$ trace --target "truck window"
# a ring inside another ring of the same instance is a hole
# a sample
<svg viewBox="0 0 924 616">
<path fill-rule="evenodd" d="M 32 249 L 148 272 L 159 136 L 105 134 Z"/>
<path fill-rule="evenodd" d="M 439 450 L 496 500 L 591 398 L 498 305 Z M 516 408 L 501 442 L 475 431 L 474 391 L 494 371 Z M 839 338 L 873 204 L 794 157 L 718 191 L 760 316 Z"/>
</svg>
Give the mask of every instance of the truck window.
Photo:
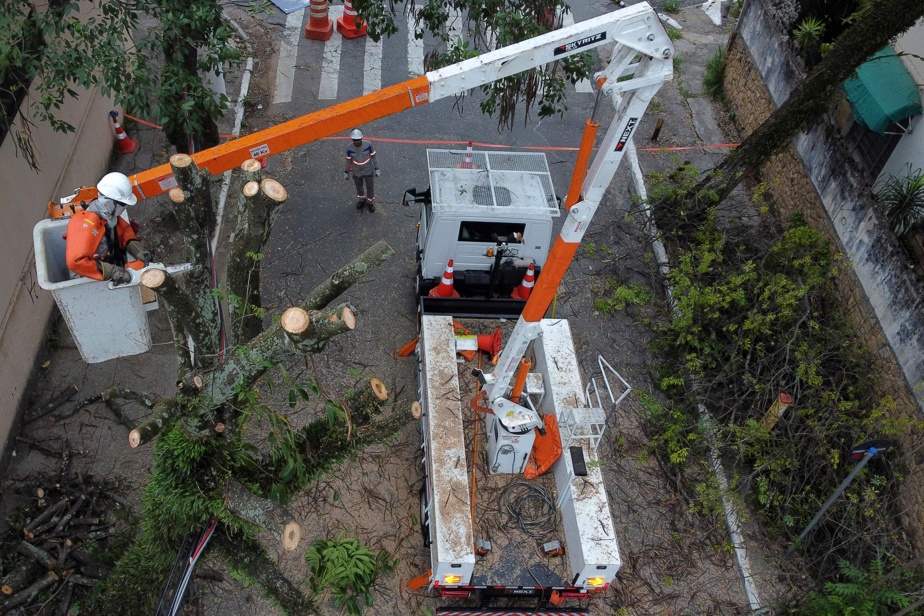
<svg viewBox="0 0 924 616">
<path fill-rule="evenodd" d="M 469 242 L 479 242 L 496 243 L 500 238 L 504 238 L 508 244 L 522 244 L 526 223 L 505 223 L 478 221 L 462 221 L 460 225 L 458 241 Z"/>
</svg>

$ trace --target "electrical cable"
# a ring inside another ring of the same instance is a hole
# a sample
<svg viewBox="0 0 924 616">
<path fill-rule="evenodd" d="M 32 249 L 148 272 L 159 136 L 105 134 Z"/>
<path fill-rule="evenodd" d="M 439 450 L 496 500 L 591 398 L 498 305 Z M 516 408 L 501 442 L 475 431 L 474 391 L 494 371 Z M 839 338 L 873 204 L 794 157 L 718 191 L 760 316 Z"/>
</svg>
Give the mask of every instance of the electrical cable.
<svg viewBox="0 0 924 616">
<path fill-rule="evenodd" d="M 523 482 L 517 482 L 507 487 L 501 495 L 502 508 L 506 510 L 511 518 L 516 521 L 521 530 L 530 537 L 539 538 L 546 536 L 557 528 L 558 519 L 554 503 L 546 490 L 535 485 Z"/>
<path fill-rule="evenodd" d="M 192 576 L 193 571 L 197 562 L 213 534 L 218 520 L 216 516 L 212 521 L 211 525 L 202 532 L 195 548 L 192 553 L 188 556 L 188 563 L 182 579 L 175 595 L 171 610 L 167 616 L 176 616 L 183 603 L 185 597 L 185 593 Z"/>
<path fill-rule="evenodd" d="M 166 583 L 155 611 L 155 616 L 161 616 L 162 610 L 166 608 L 167 597 L 172 589 L 179 584 L 179 578 L 174 583 L 174 579 L 178 574 L 181 575 L 180 563 L 184 560 L 184 555 L 188 554 L 195 544 L 193 533 L 187 533 L 179 550 L 176 558 L 166 579 Z"/>
</svg>

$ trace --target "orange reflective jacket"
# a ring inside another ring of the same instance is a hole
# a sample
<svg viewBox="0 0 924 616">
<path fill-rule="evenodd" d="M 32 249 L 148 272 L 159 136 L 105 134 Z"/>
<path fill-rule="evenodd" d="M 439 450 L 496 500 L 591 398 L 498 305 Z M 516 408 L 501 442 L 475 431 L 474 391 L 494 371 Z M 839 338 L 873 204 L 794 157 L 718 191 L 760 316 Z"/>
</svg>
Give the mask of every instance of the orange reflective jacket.
<svg viewBox="0 0 924 616">
<path fill-rule="evenodd" d="M 100 244 L 106 236 L 107 224 L 105 220 L 92 211 L 79 211 L 71 217 L 68 224 L 66 246 L 66 262 L 69 269 L 82 276 L 102 281 L 102 269 L 100 265 L 101 261 L 111 263 L 115 247 L 110 247 L 107 255 L 98 254 Z M 136 239 L 136 235 L 130 224 L 118 216 L 115 232 L 115 241 L 122 252 L 129 242 Z"/>
</svg>

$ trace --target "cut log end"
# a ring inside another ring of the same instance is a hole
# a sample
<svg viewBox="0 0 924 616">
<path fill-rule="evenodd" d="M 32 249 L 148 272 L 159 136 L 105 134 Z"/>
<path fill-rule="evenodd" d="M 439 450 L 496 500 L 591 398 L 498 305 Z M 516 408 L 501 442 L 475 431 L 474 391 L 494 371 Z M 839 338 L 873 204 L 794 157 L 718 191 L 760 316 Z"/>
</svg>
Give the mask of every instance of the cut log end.
<svg viewBox="0 0 924 616">
<path fill-rule="evenodd" d="M 142 437 L 141 439 L 141 434 L 137 429 L 133 429 L 129 434 L 129 443 L 131 448 L 137 448 L 141 443 Z"/>
<path fill-rule="evenodd" d="M 258 192 L 260 188 L 259 182 L 255 181 L 250 181 L 244 184 L 242 189 L 242 193 L 244 196 L 249 198 L 255 196 Z"/>
<path fill-rule="evenodd" d="M 380 379 L 374 377 L 370 379 L 369 384 L 374 396 L 379 400 L 383 401 L 387 400 L 388 396 L 388 391 L 384 384 Z"/>
<path fill-rule="evenodd" d="M 193 160 L 190 155 L 179 153 L 171 156 L 170 159 L 170 164 L 175 167 L 180 168 L 186 168 L 192 164 Z"/>
<path fill-rule="evenodd" d="M 350 307 L 344 307 L 341 314 L 344 323 L 350 330 L 354 330 L 356 325 L 356 321 L 355 314 Z"/>
<path fill-rule="evenodd" d="M 293 520 L 289 522 L 284 526 L 281 537 L 283 546 L 287 551 L 293 551 L 299 544 L 301 536 L 301 529 L 299 524 Z"/>
<path fill-rule="evenodd" d="M 168 195 L 171 201 L 178 204 L 184 203 L 186 198 L 183 189 L 178 187 L 173 187 L 168 191 Z"/>
<path fill-rule="evenodd" d="M 283 186 L 276 180 L 270 178 L 262 179 L 261 186 L 265 195 L 274 201 L 279 202 L 284 202 L 287 198 L 287 192 Z"/>
<path fill-rule="evenodd" d="M 215 432 L 220 434 L 224 432 L 225 430 L 225 424 L 224 424 L 220 422 L 215 424 L 213 428 Z"/>
<path fill-rule="evenodd" d="M 420 419 L 422 413 L 422 409 L 421 405 L 418 401 L 414 401 L 411 406 L 411 413 L 414 419 Z"/>
<path fill-rule="evenodd" d="M 281 317 L 280 322 L 282 328 L 287 332 L 291 334 L 299 334 L 305 331 L 310 326 L 310 317 L 306 311 L 297 307 L 292 307 L 285 311 Z"/>
<path fill-rule="evenodd" d="M 4 586 L 0 587 L 0 591 L 4 595 L 8 596 L 13 594 L 14 590 L 11 586 L 7 585 L 2 585 Z"/>
<path fill-rule="evenodd" d="M 241 164 L 241 169 L 245 172 L 249 172 L 254 173 L 260 171 L 263 165 L 258 160 L 254 159 L 248 159 Z"/>
<path fill-rule="evenodd" d="M 146 287 L 150 289 L 156 289 L 162 286 L 166 278 L 166 270 L 156 269 L 148 269 L 143 272 L 141 276 L 141 283 Z"/>
</svg>

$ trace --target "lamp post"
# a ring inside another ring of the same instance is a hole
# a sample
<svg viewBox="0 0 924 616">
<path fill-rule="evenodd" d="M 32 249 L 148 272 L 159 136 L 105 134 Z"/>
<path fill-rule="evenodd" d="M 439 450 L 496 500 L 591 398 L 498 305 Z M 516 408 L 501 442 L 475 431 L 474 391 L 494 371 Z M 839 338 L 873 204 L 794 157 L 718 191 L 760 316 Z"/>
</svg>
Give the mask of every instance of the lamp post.
<svg viewBox="0 0 924 616">
<path fill-rule="evenodd" d="M 862 443 L 851 450 L 849 459 L 859 461 L 854 468 L 838 487 L 832 495 L 822 507 L 808 525 L 797 538 L 796 543 L 801 542 L 815 525 L 819 522 L 836 499 L 843 493 L 863 467 L 875 456 L 888 450 L 893 445 L 892 441 L 881 439 L 877 439 Z M 786 553 L 792 553 L 796 544 L 792 544 Z"/>
</svg>

